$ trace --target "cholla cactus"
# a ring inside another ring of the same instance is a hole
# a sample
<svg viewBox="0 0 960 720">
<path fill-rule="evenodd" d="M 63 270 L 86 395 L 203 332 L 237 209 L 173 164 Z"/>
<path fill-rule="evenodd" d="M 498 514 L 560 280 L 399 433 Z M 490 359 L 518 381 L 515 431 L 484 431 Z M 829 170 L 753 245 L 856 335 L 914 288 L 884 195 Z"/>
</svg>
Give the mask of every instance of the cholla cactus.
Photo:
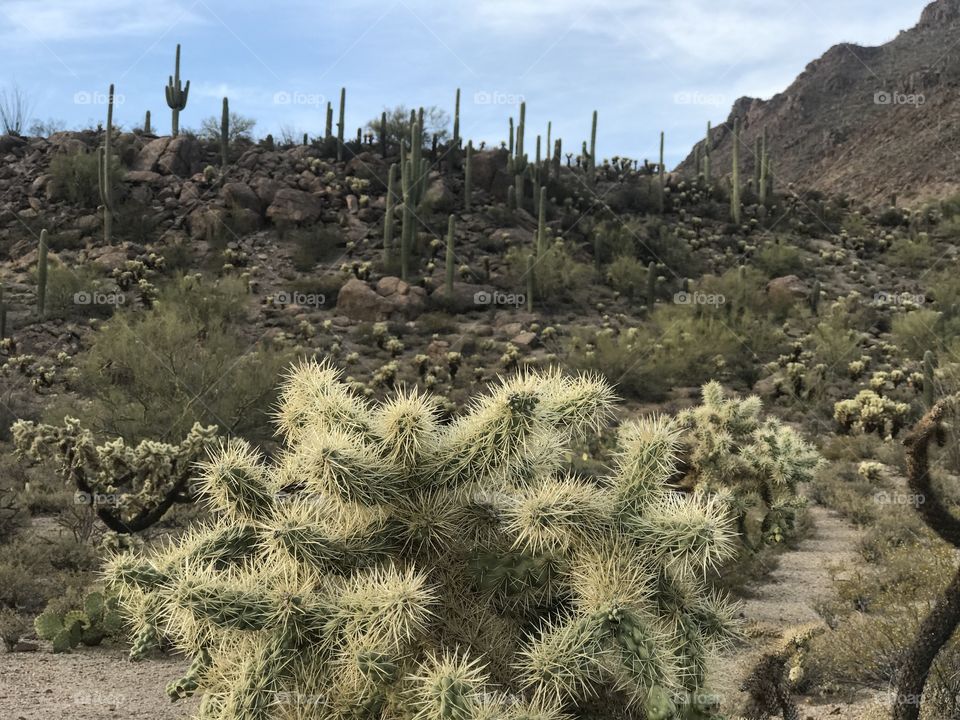
<svg viewBox="0 0 960 720">
<path fill-rule="evenodd" d="M 908 405 L 877 394 L 874 390 L 865 389 L 860 391 L 855 398 L 839 401 L 834 406 L 834 417 L 843 432 L 854 430 L 867 433 L 875 432 L 881 437 L 891 436 L 895 437 L 906 422 L 909 411 Z"/>
<path fill-rule="evenodd" d="M 81 427 L 79 419 L 66 417 L 62 427 L 19 420 L 11 428 L 17 455 L 32 462 L 41 462 L 56 458 L 63 480 L 76 487 L 75 502 L 90 505 L 109 530 L 121 533 L 134 533 L 145 529 L 159 520 L 175 503 L 192 501 L 194 466 L 217 442 L 217 427 L 196 424 L 182 442 L 176 445 L 146 440 L 134 446 L 127 445 L 121 437 L 98 446 L 91 430 Z"/>
<path fill-rule="evenodd" d="M 201 691 L 200 717 L 235 720 L 321 717 L 441 720 L 602 717 L 664 719 L 694 712 L 709 652 L 735 634 L 734 609 L 722 596 L 705 588 L 705 572 L 734 551 L 734 534 L 720 503 L 704 495 L 684 496 L 665 485 L 677 461 L 679 434 L 669 421 L 651 419 L 624 427 L 620 455 L 610 477 L 593 481 L 563 471 L 569 445 L 605 425 L 614 398 L 601 379 L 530 372 L 501 382 L 450 424 L 441 424 L 436 400 L 408 390 L 373 408 L 354 395 L 330 366 L 307 363 L 293 370 L 285 385 L 276 419 L 287 449 L 271 464 L 242 442 L 231 442 L 203 468 L 201 488 L 216 517 L 155 556 L 121 555 L 106 570 L 129 612 L 138 617 L 138 647 L 162 634 L 195 659 L 187 676 L 168 688 L 174 698 Z"/>
<path fill-rule="evenodd" d="M 778 542 L 793 530 L 797 512 L 805 505 L 797 493 L 797 485 L 810 479 L 821 460 L 816 451 L 795 431 L 773 418 L 761 418 L 761 400 L 754 395 L 746 398 L 726 397 L 720 383 L 712 382 L 702 387 L 703 405 L 678 414 L 677 421 L 687 432 L 685 439 L 689 466 L 688 477 L 701 491 L 725 497 L 737 517 L 742 539 L 749 547 L 751 543 L 747 523 L 751 509 L 759 506 L 763 515 L 761 530 L 764 540 Z"/>
</svg>

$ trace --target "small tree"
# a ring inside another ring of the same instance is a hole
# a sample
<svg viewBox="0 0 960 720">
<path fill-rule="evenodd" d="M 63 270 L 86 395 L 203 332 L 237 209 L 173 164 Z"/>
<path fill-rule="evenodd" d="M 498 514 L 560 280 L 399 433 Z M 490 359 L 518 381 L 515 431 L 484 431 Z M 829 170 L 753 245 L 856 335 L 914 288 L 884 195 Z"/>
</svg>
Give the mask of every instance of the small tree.
<svg viewBox="0 0 960 720">
<path fill-rule="evenodd" d="M 392 146 L 398 147 L 401 141 L 409 143 L 411 135 L 411 127 L 410 122 L 411 110 L 402 104 L 386 111 L 387 143 Z M 424 109 L 424 121 L 423 136 L 426 143 L 432 143 L 432 137 L 436 135 L 439 143 L 445 143 L 450 137 L 448 128 L 450 124 L 449 113 L 435 105 Z M 382 116 L 377 116 L 369 121 L 366 126 L 367 130 L 379 139 L 381 134 Z"/>
<path fill-rule="evenodd" d="M 229 129 L 228 138 L 230 143 L 240 140 L 252 141 L 252 132 L 256 124 L 255 119 L 229 111 Z M 222 118 L 218 116 L 211 116 L 203 119 L 198 135 L 205 140 L 219 142 L 221 138 L 221 124 Z"/>
<path fill-rule="evenodd" d="M 26 92 L 15 83 L 0 91 L 0 128 L 6 134 L 20 136 L 27 123 L 34 104 Z"/>
</svg>

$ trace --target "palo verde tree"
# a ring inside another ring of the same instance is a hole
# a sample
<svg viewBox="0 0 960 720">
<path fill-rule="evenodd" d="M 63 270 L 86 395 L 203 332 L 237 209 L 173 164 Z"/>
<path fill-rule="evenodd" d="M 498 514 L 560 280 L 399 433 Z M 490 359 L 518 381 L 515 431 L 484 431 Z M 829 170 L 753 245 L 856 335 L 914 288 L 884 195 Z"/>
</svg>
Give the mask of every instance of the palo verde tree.
<svg viewBox="0 0 960 720">
<path fill-rule="evenodd" d="M 194 658 L 187 675 L 167 688 L 174 698 L 202 692 L 199 718 L 242 720 L 322 716 L 332 718 L 417 718 L 437 720 L 610 717 L 655 720 L 698 716 L 708 654 L 735 634 L 735 607 L 705 586 L 706 574 L 735 550 L 734 533 L 719 502 L 703 494 L 680 494 L 665 483 L 675 470 L 680 433 L 662 417 L 634 423 L 622 429 L 620 455 L 608 476 L 598 480 L 570 475 L 564 467 L 567 448 L 583 434 L 606 426 L 613 399 L 609 386 L 596 378 L 532 372 L 502 381 L 453 422 L 441 424 L 435 399 L 407 390 L 375 407 L 352 394 L 336 370 L 312 362 L 296 367 L 286 382 L 276 418 L 287 449 L 271 463 L 243 442 L 230 442 L 204 466 L 200 483 L 213 518 L 155 555 L 119 554 L 107 565 L 107 578 L 136 622 L 135 654 L 164 636 Z"/>
</svg>

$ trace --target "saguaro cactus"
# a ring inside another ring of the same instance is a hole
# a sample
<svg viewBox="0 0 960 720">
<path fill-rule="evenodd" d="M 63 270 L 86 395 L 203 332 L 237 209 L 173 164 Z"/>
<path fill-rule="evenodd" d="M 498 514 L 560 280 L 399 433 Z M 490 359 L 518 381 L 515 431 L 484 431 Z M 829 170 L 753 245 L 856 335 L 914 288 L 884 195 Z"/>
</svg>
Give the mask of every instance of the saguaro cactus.
<svg viewBox="0 0 960 720">
<path fill-rule="evenodd" d="M 38 241 L 37 268 L 37 308 L 38 314 L 41 318 L 45 316 L 45 306 L 48 272 L 48 243 L 47 238 L 48 234 L 46 229 L 42 229 Z"/>
<path fill-rule="evenodd" d="M 464 208 L 466 212 L 471 212 L 472 192 L 472 177 L 473 155 L 473 146 L 472 141 L 468 141 L 466 152 L 464 186 Z"/>
<path fill-rule="evenodd" d="M 742 209 L 741 198 L 739 159 L 740 155 L 740 123 L 739 118 L 734 119 L 732 157 L 732 170 L 730 195 L 731 211 L 731 221 L 740 226 Z"/>
<path fill-rule="evenodd" d="M 448 298 L 452 298 L 455 269 L 455 249 L 454 245 L 455 241 L 454 237 L 456 224 L 456 219 L 454 215 L 450 214 L 448 220 L 448 227 L 445 262 L 445 285 Z"/>
<path fill-rule="evenodd" d="M 437 402 L 412 390 L 371 408 L 328 366 L 309 363 L 296 368 L 286 380 L 277 419 L 289 451 L 270 464 L 243 441 L 234 441 L 202 468 L 202 492 L 215 518 L 153 555 L 123 554 L 109 561 L 105 574 L 140 631 L 162 632 L 195 662 L 188 676 L 167 689 L 174 698 L 203 692 L 200 717 L 245 720 L 301 714 L 300 697 L 330 716 L 459 720 L 478 718 L 692 717 L 698 712 L 707 656 L 735 633 L 735 610 L 721 594 L 704 589 L 709 571 L 735 551 L 733 529 L 719 501 L 674 492 L 667 483 L 677 464 L 678 430 L 661 418 L 628 423 L 618 436 L 621 452 L 607 478 L 597 481 L 564 473 L 565 453 L 590 430 L 605 427 L 613 407 L 611 389 L 599 378 L 530 372 L 500 382 L 452 423 L 441 423 Z"/>
<path fill-rule="evenodd" d="M 706 135 L 704 142 L 704 168 L 703 170 L 706 182 L 709 183 L 712 178 L 711 149 L 711 136 L 712 126 L 710 121 L 708 121 Z"/>
<path fill-rule="evenodd" d="M 653 311 L 656 301 L 657 276 L 655 263 L 650 261 L 647 268 L 646 279 L 646 300 L 648 311 Z"/>
<path fill-rule="evenodd" d="M 337 124 L 337 161 L 343 161 L 344 136 L 345 130 L 345 111 L 346 89 L 342 87 L 340 97 L 339 116 L 339 120 Z"/>
<path fill-rule="evenodd" d="M 665 134 L 662 130 L 660 134 L 659 159 L 658 171 L 659 181 L 659 208 L 662 215 L 665 211 Z"/>
<path fill-rule="evenodd" d="M 145 117 L 144 121 L 143 132 L 146 136 L 152 134 L 151 119 L 151 113 L 149 109 L 145 113 Z"/>
<path fill-rule="evenodd" d="M 104 143 L 98 150 L 98 183 L 103 215 L 104 241 L 109 245 L 112 241 L 113 201 L 113 164 L 112 143 L 113 127 L 112 123 L 114 102 L 114 85 L 110 84 L 108 99 L 107 120 Z"/>
<path fill-rule="evenodd" d="M 229 121 L 230 123 L 228 98 L 224 97 L 222 103 L 222 109 L 220 137 L 221 166 L 224 171 L 229 163 Z"/>
<path fill-rule="evenodd" d="M 388 185 L 386 203 L 386 211 L 384 221 L 384 262 L 385 266 L 389 266 L 392 261 L 392 249 L 394 237 L 396 184 L 398 167 L 396 163 L 392 163 L 390 167 L 388 175 Z"/>
<path fill-rule="evenodd" d="M 165 91 L 166 101 L 172 112 L 172 134 L 175 138 L 179 133 L 179 114 L 187 105 L 190 86 L 190 81 L 188 80 L 185 85 L 181 85 L 180 72 L 180 65 L 181 47 L 178 43 L 176 47 L 175 66 L 175 71 L 174 75 L 170 76 Z"/>
<path fill-rule="evenodd" d="M 547 188 L 544 186 L 539 189 L 538 196 L 538 215 L 537 238 L 537 253 L 538 257 L 542 257 L 546 249 L 547 236 L 546 223 Z"/>
<path fill-rule="evenodd" d="M 596 143 L 598 116 L 598 111 L 594 109 L 592 117 L 591 135 L 589 153 L 587 159 L 587 167 L 588 181 L 591 185 L 595 182 L 596 162 Z"/>
<path fill-rule="evenodd" d="M 4 295 L 4 286 L 2 282 L 0 282 L 0 340 L 6 339 L 8 336 L 8 310 Z"/>
<path fill-rule="evenodd" d="M 380 135 L 381 153 L 384 158 L 386 158 L 388 153 L 388 141 L 387 114 L 384 110 L 381 115 L 380 126 Z"/>
<path fill-rule="evenodd" d="M 333 108 L 332 103 L 328 100 L 326 109 L 325 130 L 324 138 L 328 141 L 332 138 L 333 120 Z"/>
</svg>

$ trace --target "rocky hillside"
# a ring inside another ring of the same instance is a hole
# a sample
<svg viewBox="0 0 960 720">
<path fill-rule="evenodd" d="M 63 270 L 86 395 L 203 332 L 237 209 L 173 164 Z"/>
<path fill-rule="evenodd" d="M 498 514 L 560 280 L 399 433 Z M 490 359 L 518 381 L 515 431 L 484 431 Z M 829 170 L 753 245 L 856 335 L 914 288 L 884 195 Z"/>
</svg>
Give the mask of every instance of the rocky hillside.
<svg viewBox="0 0 960 720">
<path fill-rule="evenodd" d="M 845 194 L 872 204 L 888 201 L 895 192 L 905 204 L 914 205 L 928 199 L 957 192 L 960 187 L 957 171 L 960 155 L 960 47 L 956 43 L 960 26 L 960 0 L 936 0 L 925 9 L 918 24 L 881 47 L 863 47 L 847 43 L 835 46 L 814 62 L 784 91 L 767 100 L 746 97 L 737 100 L 725 125 L 714 128 L 710 138 L 714 169 L 723 173 L 729 172 L 733 121 L 739 117 L 743 128 L 741 157 L 748 169 L 753 168 L 755 141 L 766 128 L 777 182 Z M 693 170 L 695 149 L 682 164 L 680 169 Z"/>
</svg>

